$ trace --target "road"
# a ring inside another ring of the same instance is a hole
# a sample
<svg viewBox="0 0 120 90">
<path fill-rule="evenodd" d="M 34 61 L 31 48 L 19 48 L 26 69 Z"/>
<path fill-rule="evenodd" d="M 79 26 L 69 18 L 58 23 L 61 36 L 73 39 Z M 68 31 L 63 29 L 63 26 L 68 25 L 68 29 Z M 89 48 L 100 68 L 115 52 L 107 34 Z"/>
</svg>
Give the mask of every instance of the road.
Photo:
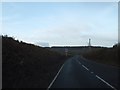
<svg viewBox="0 0 120 90">
<path fill-rule="evenodd" d="M 67 60 L 60 69 L 59 71 L 53 80 L 50 84 L 48 88 L 48 89 L 53 88 L 106 88 L 116 90 L 120 89 L 119 88 L 118 83 L 119 85 L 119 75 L 120 69 L 119 69 L 115 67 L 110 66 L 98 63 L 85 59 L 82 57 L 77 55 Z"/>
</svg>

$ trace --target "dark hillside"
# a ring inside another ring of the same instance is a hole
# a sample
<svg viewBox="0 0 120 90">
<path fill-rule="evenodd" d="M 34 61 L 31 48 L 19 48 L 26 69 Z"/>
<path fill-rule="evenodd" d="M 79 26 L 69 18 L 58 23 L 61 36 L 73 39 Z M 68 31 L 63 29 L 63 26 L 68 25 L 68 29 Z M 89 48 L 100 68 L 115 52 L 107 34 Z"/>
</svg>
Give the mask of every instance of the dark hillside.
<svg viewBox="0 0 120 90">
<path fill-rule="evenodd" d="M 50 83 L 53 79 L 57 72 L 60 68 L 61 66 L 64 62 L 66 58 L 65 56 L 55 52 L 51 51 L 50 51 L 47 49 L 43 48 L 30 44 L 29 44 L 22 42 L 17 41 L 10 37 L 6 37 L 2 36 L 2 72 L 2 88 L 47 88 Z"/>
<path fill-rule="evenodd" d="M 120 64 L 118 58 L 118 51 L 120 51 L 120 45 L 114 45 L 113 47 L 109 48 L 102 48 L 99 50 L 91 50 L 90 52 L 86 53 L 83 55 L 84 57 L 92 60 L 98 62 L 111 65 L 115 66 L 120 67 Z"/>
</svg>

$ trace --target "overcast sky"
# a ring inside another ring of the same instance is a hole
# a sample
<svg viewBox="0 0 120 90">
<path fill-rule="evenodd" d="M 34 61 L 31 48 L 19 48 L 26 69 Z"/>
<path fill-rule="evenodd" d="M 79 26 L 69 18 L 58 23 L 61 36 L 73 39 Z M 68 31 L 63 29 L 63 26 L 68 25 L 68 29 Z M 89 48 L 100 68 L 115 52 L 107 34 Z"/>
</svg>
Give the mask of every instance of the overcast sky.
<svg viewBox="0 0 120 90">
<path fill-rule="evenodd" d="M 13 36 L 18 39 L 29 43 L 37 43 L 42 42 L 49 43 L 50 46 L 55 45 L 65 45 L 63 46 L 70 45 L 75 45 L 86 46 L 88 43 L 88 39 L 91 38 L 91 44 L 94 45 L 102 46 L 106 46 L 108 47 L 113 45 L 118 42 L 118 3 L 116 2 L 102 2 L 104 3 L 96 2 L 87 2 L 81 3 L 83 2 L 76 3 L 70 2 L 72 3 L 54 3 L 30 2 L 17 3 L 9 2 L 5 2 L 7 3 L 2 3 L 2 17 L 2 28 L 3 26 L 2 35 L 6 34 L 10 36 Z"/>
</svg>

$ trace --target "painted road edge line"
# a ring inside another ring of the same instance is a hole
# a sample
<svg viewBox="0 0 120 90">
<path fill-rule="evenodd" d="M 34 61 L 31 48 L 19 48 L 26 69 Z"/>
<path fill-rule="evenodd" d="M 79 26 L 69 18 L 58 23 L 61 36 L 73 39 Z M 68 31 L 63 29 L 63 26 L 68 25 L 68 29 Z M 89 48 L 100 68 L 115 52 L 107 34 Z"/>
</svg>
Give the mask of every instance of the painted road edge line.
<svg viewBox="0 0 120 90">
<path fill-rule="evenodd" d="M 97 75 L 96 76 L 97 78 L 102 81 L 109 86 L 115 90 L 117 90 L 117 89 L 104 80 Z"/>
<path fill-rule="evenodd" d="M 64 63 L 59 70 L 54 78 L 48 87 L 47 90 L 49 90 L 49 89 L 52 85 L 58 76 L 64 65 Z"/>
<path fill-rule="evenodd" d="M 89 71 L 89 70 L 86 66 L 82 65 L 85 69 Z"/>
</svg>

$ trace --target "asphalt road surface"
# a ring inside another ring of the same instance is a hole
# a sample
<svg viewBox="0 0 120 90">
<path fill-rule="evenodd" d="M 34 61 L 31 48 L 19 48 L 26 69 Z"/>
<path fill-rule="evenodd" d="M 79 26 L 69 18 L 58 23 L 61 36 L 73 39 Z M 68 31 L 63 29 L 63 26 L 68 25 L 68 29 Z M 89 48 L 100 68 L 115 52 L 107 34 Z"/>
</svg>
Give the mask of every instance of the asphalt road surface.
<svg viewBox="0 0 120 90">
<path fill-rule="evenodd" d="M 48 88 L 48 89 L 53 88 L 106 88 L 115 90 L 119 90 L 120 89 L 119 84 L 119 75 L 120 69 L 119 69 L 115 67 L 102 64 L 90 61 L 91 60 L 87 60 L 80 56 L 77 55 L 67 60 L 60 69 L 57 74 L 53 80 L 50 84 Z"/>
</svg>

